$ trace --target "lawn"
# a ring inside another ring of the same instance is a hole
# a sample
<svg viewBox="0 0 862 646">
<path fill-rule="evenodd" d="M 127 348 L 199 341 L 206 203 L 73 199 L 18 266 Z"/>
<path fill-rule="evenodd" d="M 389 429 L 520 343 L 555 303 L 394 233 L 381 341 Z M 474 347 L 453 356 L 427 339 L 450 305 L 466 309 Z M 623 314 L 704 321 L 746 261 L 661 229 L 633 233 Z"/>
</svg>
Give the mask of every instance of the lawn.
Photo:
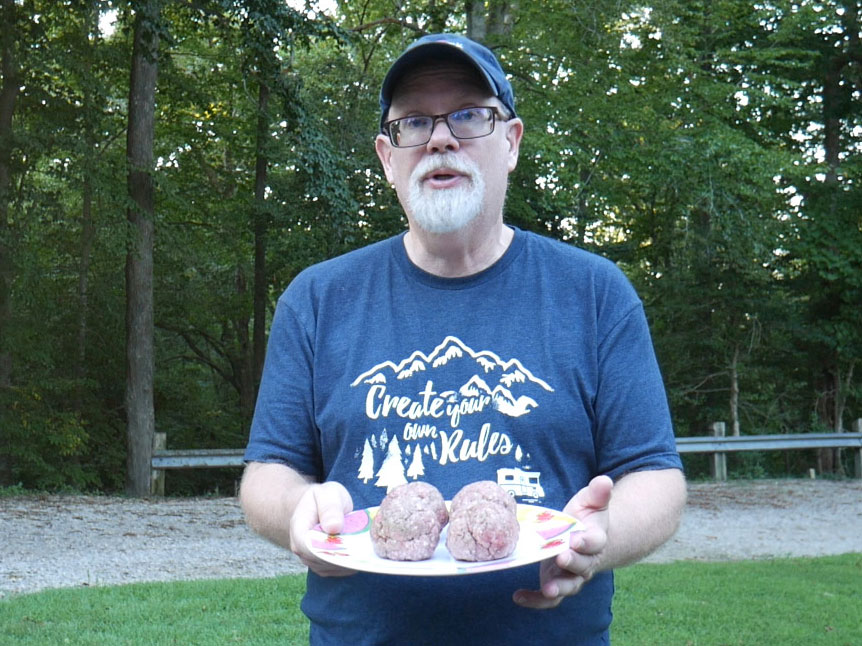
<svg viewBox="0 0 862 646">
<path fill-rule="evenodd" d="M 612 640 L 613 646 L 855 646 L 862 644 L 862 554 L 833 557 L 723 563 L 684 562 L 665 565 L 639 565 L 618 571 Z M 54 590 L 0 600 L 0 640 L 4 646 L 87 645 L 147 645 L 220 646 L 224 644 L 307 644 L 307 623 L 297 608 L 305 586 L 302 575 L 267 579 L 205 581 Z"/>
</svg>

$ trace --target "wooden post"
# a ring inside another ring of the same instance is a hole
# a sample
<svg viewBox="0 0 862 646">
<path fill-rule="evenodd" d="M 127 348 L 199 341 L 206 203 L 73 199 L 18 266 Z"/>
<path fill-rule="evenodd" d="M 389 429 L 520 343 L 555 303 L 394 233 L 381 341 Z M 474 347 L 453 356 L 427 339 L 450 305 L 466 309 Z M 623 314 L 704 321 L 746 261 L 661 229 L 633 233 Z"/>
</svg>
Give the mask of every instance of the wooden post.
<svg viewBox="0 0 862 646">
<path fill-rule="evenodd" d="M 727 481 L 727 464 L 726 453 L 722 452 L 716 452 L 711 454 L 711 460 L 710 464 L 712 477 L 716 480 L 723 481 Z M 710 425 L 711 434 L 715 437 L 725 437 L 726 431 L 726 426 L 725 422 L 716 422 Z"/>
<path fill-rule="evenodd" d="M 156 496 L 165 496 L 165 469 L 151 469 L 151 479 L 150 494 Z M 157 431 L 154 435 L 153 448 L 153 452 L 166 449 L 166 433 Z"/>
<path fill-rule="evenodd" d="M 862 447 L 861 447 L 854 450 L 854 477 L 857 479 L 862 479 Z M 853 421 L 852 426 L 853 433 L 862 433 L 862 417 Z"/>
</svg>

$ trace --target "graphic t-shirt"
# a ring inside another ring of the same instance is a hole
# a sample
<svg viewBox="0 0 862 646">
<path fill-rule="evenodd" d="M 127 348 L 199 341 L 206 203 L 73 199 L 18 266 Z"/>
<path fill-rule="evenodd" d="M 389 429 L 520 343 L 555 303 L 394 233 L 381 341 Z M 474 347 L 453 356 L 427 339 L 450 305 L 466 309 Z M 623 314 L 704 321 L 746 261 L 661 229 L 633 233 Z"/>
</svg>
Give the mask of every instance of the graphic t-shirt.
<svg viewBox="0 0 862 646">
<path fill-rule="evenodd" d="M 504 257 L 485 271 L 467 278 L 446 279 L 427 274 L 409 261 L 400 235 L 304 270 L 278 301 L 246 461 L 282 463 L 317 479 L 339 481 L 350 491 L 356 509 L 379 505 L 388 490 L 419 479 L 434 484 L 448 500 L 467 482 L 493 479 L 520 502 L 559 509 L 596 474 L 618 478 L 631 471 L 680 467 L 664 391 L 641 302 L 623 274 L 609 261 L 554 240 L 517 230 Z M 538 564 L 498 572 L 455 577 L 410 577 L 364 574 L 343 578 L 322 578 L 310 572 L 303 610 L 312 621 L 312 644 L 597 644 L 607 644 L 613 583 L 611 573 L 600 573 L 578 594 L 551 611 L 526 610 L 513 604 L 512 593 L 519 588 L 538 589 Z"/>
</svg>

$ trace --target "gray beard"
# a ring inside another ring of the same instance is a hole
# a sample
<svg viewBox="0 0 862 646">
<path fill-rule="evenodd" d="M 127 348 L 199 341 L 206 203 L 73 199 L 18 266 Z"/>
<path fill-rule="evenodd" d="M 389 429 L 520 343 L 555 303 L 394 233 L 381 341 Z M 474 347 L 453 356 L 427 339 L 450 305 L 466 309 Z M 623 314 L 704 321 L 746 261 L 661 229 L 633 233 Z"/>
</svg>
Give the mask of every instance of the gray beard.
<svg viewBox="0 0 862 646">
<path fill-rule="evenodd" d="M 420 179 L 427 171 L 427 167 L 419 166 L 411 177 L 408 198 L 408 205 L 414 221 L 424 231 L 436 234 L 450 233 L 463 229 L 478 216 L 482 208 L 485 189 L 485 183 L 478 169 L 469 164 L 449 164 L 454 169 L 465 170 L 470 173 L 470 185 L 449 189 L 424 191 Z"/>
</svg>

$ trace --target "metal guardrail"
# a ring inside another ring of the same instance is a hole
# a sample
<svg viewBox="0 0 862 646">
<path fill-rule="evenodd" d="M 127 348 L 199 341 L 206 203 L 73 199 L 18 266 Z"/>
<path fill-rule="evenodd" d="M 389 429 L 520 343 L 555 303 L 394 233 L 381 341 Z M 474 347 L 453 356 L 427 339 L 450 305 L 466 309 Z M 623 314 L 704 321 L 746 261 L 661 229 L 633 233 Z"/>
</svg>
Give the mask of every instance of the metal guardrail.
<svg viewBox="0 0 862 646">
<path fill-rule="evenodd" d="M 713 437 L 709 436 L 676 438 L 677 449 L 681 453 L 713 453 L 751 451 L 787 450 L 827 448 L 854 448 L 862 450 L 862 433 L 807 433 L 802 434 Z M 164 450 L 154 451 L 152 462 L 152 469 L 174 469 L 243 467 L 244 449 L 220 449 Z"/>
<path fill-rule="evenodd" d="M 718 437 L 712 436 L 677 438 L 676 442 L 679 453 L 711 453 L 716 464 L 713 476 L 723 479 L 726 475 L 725 454 L 730 452 L 841 448 L 854 449 L 854 476 L 862 479 L 862 431 L 849 433 L 809 433 Z M 167 450 L 158 446 L 164 446 L 163 435 L 158 441 L 152 460 L 153 477 L 154 481 L 163 477 L 165 470 L 182 469 L 235 467 L 244 467 L 243 449 Z"/>
<path fill-rule="evenodd" d="M 243 456 L 244 449 L 211 449 L 189 450 L 166 450 L 162 449 L 154 451 L 152 462 L 152 470 L 176 469 L 239 467 L 244 466 Z"/>
<path fill-rule="evenodd" d="M 752 451 L 787 450 L 821 448 L 856 448 L 862 450 L 862 433 L 806 433 L 798 434 L 762 435 L 719 437 L 694 437 L 676 438 L 677 448 L 680 453 L 710 453 Z"/>
</svg>

